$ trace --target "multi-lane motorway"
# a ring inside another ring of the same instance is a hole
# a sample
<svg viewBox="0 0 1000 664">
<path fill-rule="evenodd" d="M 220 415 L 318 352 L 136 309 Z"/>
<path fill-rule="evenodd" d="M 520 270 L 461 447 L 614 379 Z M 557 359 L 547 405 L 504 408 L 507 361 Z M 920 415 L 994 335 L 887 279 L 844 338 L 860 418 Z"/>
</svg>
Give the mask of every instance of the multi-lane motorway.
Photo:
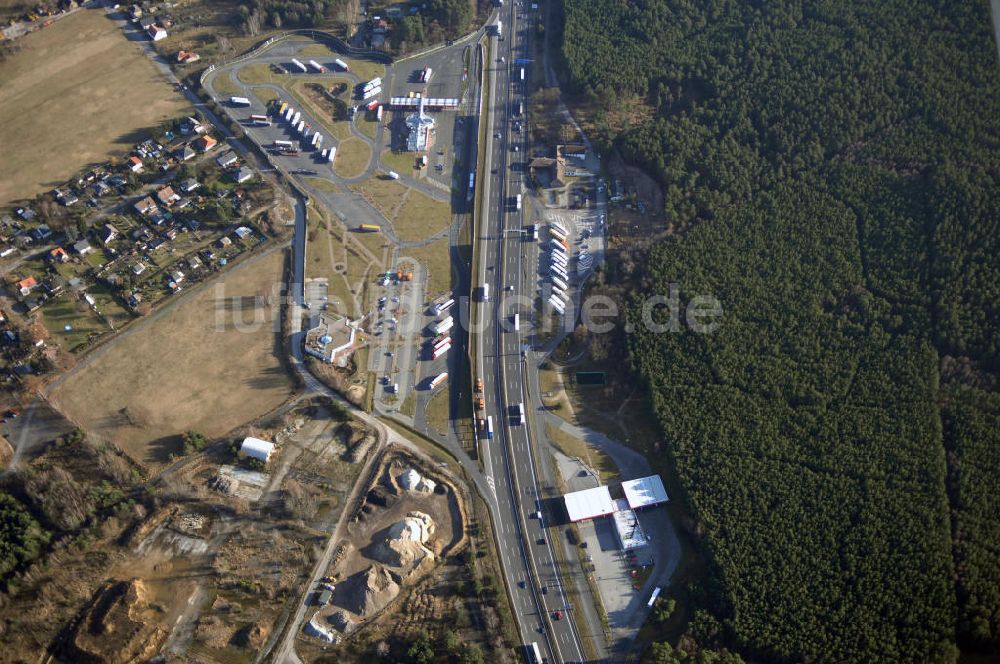
<svg viewBox="0 0 1000 664">
<path fill-rule="evenodd" d="M 527 84 L 521 81 L 521 68 L 512 61 L 527 56 L 528 21 L 522 19 L 516 2 L 498 10 L 506 40 L 492 39 L 493 52 L 487 75 L 491 104 L 482 120 L 487 123 L 483 193 L 483 211 L 480 217 L 480 272 L 475 283 L 489 285 L 490 301 L 477 303 L 481 333 L 477 337 L 477 375 L 483 380 L 487 415 L 493 418 L 495 437 L 482 443 L 485 472 L 495 494 L 498 511 L 497 531 L 505 571 L 513 597 L 513 606 L 525 643 L 536 642 L 543 656 L 552 662 L 581 662 L 585 659 L 574 612 L 564 591 L 544 518 L 532 452 L 532 440 L 529 427 L 512 415 L 526 401 L 525 324 L 515 331 L 512 319 L 517 312 L 524 324 L 531 318 L 531 303 L 535 296 L 536 244 L 523 239 L 523 210 L 516 209 L 512 199 L 523 191 L 527 129 L 517 132 L 512 129 L 516 106 L 526 107 Z"/>
</svg>

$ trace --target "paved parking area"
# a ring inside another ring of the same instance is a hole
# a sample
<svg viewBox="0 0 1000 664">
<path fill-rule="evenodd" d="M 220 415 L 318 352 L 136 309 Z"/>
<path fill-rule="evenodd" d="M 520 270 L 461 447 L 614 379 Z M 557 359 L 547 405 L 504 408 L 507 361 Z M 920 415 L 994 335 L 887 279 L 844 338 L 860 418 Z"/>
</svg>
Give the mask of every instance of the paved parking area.
<svg viewBox="0 0 1000 664">
<path fill-rule="evenodd" d="M 647 545 L 629 553 L 622 550 L 615 529 L 613 518 L 609 516 L 576 524 L 585 548 L 589 571 L 595 579 L 600 595 L 600 599 L 616 638 L 633 638 L 648 613 L 647 601 L 654 586 L 663 582 L 664 572 L 671 573 L 678 561 L 669 559 L 670 543 L 662 533 L 674 532 L 669 526 L 667 513 L 664 507 L 654 507 L 638 513 L 638 519 L 644 531 L 653 535 Z M 556 452 L 555 456 L 567 491 L 577 491 L 598 486 L 597 474 L 580 461 Z M 636 591 L 631 571 L 652 563 L 655 572 L 643 586 Z"/>
</svg>

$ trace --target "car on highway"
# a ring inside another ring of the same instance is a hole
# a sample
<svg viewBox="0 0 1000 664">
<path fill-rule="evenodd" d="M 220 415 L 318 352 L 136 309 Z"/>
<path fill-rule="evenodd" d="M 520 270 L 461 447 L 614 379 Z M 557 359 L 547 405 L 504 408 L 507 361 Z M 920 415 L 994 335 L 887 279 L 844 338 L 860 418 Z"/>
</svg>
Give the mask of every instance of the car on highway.
<svg viewBox="0 0 1000 664">
<path fill-rule="evenodd" d="M 520 580 L 518 583 L 518 587 L 522 589 L 524 589 L 526 586 L 526 581 L 524 580 Z"/>
<path fill-rule="evenodd" d="M 545 585 L 544 584 L 541 588 L 541 593 L 544 595 L 548 594 L 547 593 L 547 586 Z"/>
<path fill-rule="evenodd" d="M 546 539 L 545 537 L 541 537 L 538 541 L 538 544 L 541 545 L 545 545 L 546 543 Z"/>
<path fill-rule="evenodd" d="M 558 621 L 562 619 L 563 614 L 561 610 L 556 610 L 553 614 L 553 619 Z"/>
</svg>

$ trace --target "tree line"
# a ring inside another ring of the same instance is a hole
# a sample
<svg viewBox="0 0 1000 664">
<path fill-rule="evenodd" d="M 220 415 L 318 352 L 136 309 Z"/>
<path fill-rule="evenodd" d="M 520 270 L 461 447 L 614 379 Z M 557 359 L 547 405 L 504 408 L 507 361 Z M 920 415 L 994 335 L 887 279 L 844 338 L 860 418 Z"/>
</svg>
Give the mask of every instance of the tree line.
<svg viewBox="0 0 1000 664">
<path fill-rule="evenodd" d="M 597 145 L 645 168 L 664 188 L 666 221 L 681 232 L 661 241 L 638 266 L 608 272 L 635 285 L 628 345 L 631 365 L 647 384 L 668 453 L 710 568 L 708 580 L 693 591 L 703 639 L 763 661 L 955 661 L 959 648 L 998 648 L 1000 515 L 990 492 L 998 474 L 996 375 L 1000 368 L 1000 246 L 996 164 L 1000 161 L 1000 83 L 987 3 L 779 1 L 767 2 L 652 0 L 641 3 L 576 0 L 562 4 L 567 89 L 607 109 L 638 99 L 652 110 L 643 121 L 623 129 L 598 127 Z M 713 334 L 654 334 L 641 325 L 642 302 L 678 282 L 684 298 L 710 293 L 723 305 L 722 326 Z M 943 371 L 947 358 L 968 369 Z"/>
</svg>

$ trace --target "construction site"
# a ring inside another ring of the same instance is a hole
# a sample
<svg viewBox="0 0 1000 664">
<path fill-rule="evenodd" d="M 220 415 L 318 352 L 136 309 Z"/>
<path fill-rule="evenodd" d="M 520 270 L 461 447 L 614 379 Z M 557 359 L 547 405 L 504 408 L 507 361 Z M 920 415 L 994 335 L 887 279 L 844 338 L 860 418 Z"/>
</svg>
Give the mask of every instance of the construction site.
<svg viewBox="0 0 1000 664">
<path fill-rule="evenodd" d="M 434 588 L 463 575 L 441 571 L 457 565 L 459 552 L 469 549 L 467 495 L 450 478 L 403 450 L 390 449 L 375 469 L 353 516 L 349 519 L 325 576 L 313 590 L 313 609 L 298 638 L 295 649 L 302 656 L 335 651 L 353 639 L 356 647 L 397 640 L 406 642 L 412 629 L 434 629 L 433 622 L 448 623 L 453 615 L 467 611 L 460 587 L 456 593 Z"/>
</svg>

